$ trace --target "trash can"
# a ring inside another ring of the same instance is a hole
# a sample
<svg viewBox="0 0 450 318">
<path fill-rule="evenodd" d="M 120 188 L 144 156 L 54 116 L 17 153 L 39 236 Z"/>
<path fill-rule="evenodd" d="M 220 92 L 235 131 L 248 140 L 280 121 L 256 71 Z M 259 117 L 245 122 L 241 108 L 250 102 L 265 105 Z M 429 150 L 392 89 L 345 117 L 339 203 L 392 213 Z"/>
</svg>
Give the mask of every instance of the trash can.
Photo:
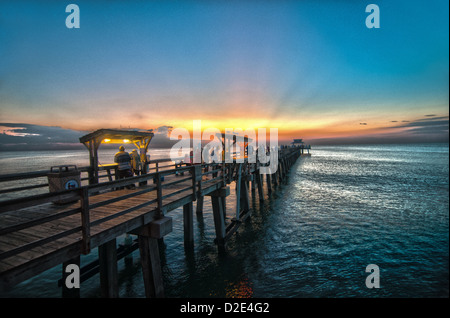
<svg viewBox="0 0 450 318">
<path fill-rule="evenodd" d="M 73 189 L 80 187 L 81 185 L 80 171 L 78 170 L 76 165 L 61 165 L 59 166 L 52 166 L 48 175 L 49 191 L 54 192 Z M 58 204 L 64 204 L 77 201 L 72 199 L 61 200 L 53 201 L 53 203 Z"/>
</svg>

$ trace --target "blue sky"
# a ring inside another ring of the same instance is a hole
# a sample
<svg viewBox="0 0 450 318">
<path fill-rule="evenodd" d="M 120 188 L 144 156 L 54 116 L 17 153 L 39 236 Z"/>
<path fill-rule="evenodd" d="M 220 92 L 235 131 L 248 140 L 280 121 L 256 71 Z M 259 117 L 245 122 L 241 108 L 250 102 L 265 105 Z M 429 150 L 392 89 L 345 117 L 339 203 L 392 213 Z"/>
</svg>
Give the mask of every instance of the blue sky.
<svg viewBox="0 0 450 318">
<path fill-rule="evenodd" d="M 117 127 L 155 128 L 164 125 L 189 127 L 193 119 L 200 119 L 206 124 L 221 128 L 237 125 L 244 129 L 250 127 L 278 127 L 281 135 L 288 137 L 325 138 L 385 135 L 400 121 L 413 122 L 422 120 L 431 114 L 448 119 L 448 8 L 448 1 L 374 1 L 380 7 L 381 29 L 366 29 L 366 1 L 262 1 L 184 0 L 183 1 L 3 1 L 0 5 L 0 123 L 25 123 L 81 130 Z M 75 2 L 80 8 L 80 29 L 67 29 L 65 6 Z"/>
</svg>

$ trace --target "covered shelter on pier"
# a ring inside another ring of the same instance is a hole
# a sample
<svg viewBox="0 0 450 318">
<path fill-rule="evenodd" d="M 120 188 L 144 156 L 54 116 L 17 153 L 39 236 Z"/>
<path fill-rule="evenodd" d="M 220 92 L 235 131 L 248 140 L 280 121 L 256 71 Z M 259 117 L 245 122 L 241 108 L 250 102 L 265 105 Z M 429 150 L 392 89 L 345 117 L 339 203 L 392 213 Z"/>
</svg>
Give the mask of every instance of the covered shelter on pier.
<svg viewBox="0 0 450 318">
<path fill-rule="evenodd" d="M 153 132 L 147 131 L 112 129 L 100 129 L 79 138 L 80 142 L 84 144 L 89 151 L 90 164 L 89 181 L 90 184 L 98 183 L 98 173 L 99 169 L 98 164 L 98 150 L 101 144 L 134 144 L 139 152 L 142 162 L 146 162 L 148 146 L 149 146 L 150 142 L 154 135 Z M 147 165 L 143 163 L 143 173 L 147 173 Z"/>
<path fill-rule="evenodd" d="M 303 156 L 305 148 L 307 151 L 308 156 L 309 154 L 309 150 L 311 149 L 311 145 L 305 145 L 305 144 L 302 139 L 293 139 L 295 140 L 291 143 L 292 145 L 292 147 L 297 147 L 301 149 L 301 153 Z"/>
<path fill-rule="evenodd" d="M 304 146 L 304 143 L 302 139 L 294 139 L 292 143 L 291 143 L 293 147 L 299 147 Z"/>
</svg>

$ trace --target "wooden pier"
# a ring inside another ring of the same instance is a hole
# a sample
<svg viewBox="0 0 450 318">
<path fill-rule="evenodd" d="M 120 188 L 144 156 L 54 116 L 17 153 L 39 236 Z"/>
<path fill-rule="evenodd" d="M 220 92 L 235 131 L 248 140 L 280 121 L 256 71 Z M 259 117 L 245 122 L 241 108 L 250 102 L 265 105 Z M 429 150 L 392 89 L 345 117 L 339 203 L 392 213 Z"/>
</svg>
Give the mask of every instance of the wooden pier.
<svg viewBox="0 0 450 318">
<path fill-rule="evenodd" d="M 249 201 L 249 183 L 262 202 L 264 198 L 264 178 L 269 192 L 275 191 L 273 187 L 285 180 L 290 168 L 301 154 L 300 148 L 286 148 L 279 150 L 277 172 L 265 176 L 259 172 L 265 164 L 244 162 L 187 165 L 171 163 L 163 169 L 157 167 L 158 161 L 152 161 L 156 166 L 156 171 L 125 179 L 114 180 L 115 165 L 104 166 L 94 172 L 86 168 L 80 169 L 89 175 L 90 180 L 94 174 L 99 179 L 99 172 L 105 171 L 106 182 L 91 183 L 75 189 L 29 196 L 2 201 L 0 208 L 0 291 L 5 291 L 17 284 L 57 265 L 80 264 L 80 255 L 90 253 L 94 248 L 98 248 L 101 290 L 104 297 L 118 297 L 116 239 L 127 233 L 136 234 L 138 239 L 146 297 L 164 297 L 164 292 L 157 241 L 172 231 L 171 211 L 183 206 L 184 242 L 187 249 L 193 245 L 193 224 L 194 202 L 196 202 L 196 213 L 202 213 L 204 197 L 211 197 L 217 246 L 220 250 L 226 248 L 227 241 L 237 230 L 239 226 L 251 213 Z M 236 185 L 236 205 L 233 218 L 225 218 L 225 204 L 232 181 Z M 0 181 L 11 181 L 43 176 L 43 172 L 0 176 Z M 20 192 L 45 185 L 19 187 Z M 73 201 L 65 204 L 54 204 L 59 200 Z M 10 193 L 12 189 L 2 189 L 0 193 Z M 63 295 L 68 293 L 63 286 Z"/>
</svg>

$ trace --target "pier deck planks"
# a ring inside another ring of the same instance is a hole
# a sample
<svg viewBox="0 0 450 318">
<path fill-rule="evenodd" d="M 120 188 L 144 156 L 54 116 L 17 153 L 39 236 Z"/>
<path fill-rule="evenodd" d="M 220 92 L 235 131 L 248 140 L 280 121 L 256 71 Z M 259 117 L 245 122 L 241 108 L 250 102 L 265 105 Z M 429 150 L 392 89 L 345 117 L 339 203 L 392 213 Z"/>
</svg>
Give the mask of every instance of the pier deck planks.
<svg viewBox="0 0 450 318">
<path fill-rule="evenodd" d="M 0 260 L 0 277 L 3 276 L 7 280 L 16 275 L 25 275 L 31 277 L 46 269 L 60 264 L 63 259 L 69 259 L 79 255 L 82 237 L 81 230 L 64 237 L 7 258 Z M 157 202 L 153 203 L 99 224 L 91 227 L 91 250 L 107 241 L 152 221 L 157 209 Z M 81 226 L 80 212 L 76 214 L 10 233 L 0 235 L 0 252 L 6 252 L 10 250 L 51 236 L 66 230 L 74 229 Z M 63 205 L 48 203 L 0 214 L 0 229 L 13 225 L 81 207 L 80 203 L 76 202 Z M 152 191 L 101 206 L 90 209 L 89 214 L 91 223 L 152 200 L 156 199 L 156 191 Z M 185 201 L 192 201 L 192 180 L 187 180 L 163 189 L 164 196 L 186 188 L 186 190 L 167 198 L 163 199 L 163 208 L 167 207 L 167 212 L 183 205 Z M 89 205 L 116 198 L 123 195 L 133 193 L 154 186 L 155 185 L 138 186 L 134 189 L 123 189 L 106 192 L 89 196 Z M 203 191 L 215 190 L 220 182 L 211 182 Z M 163 184 L 175 181 L 177 177 L 168 176 Z M 46 264 L 45 266 L 36 266 L 37 263 Z"/>
<path fill-rule="evenodd" d="M 152 184 L 152 176 L 161 176 L 157 173 L 146 175 L 135 183 L 136 189 L 116 188 L 120 185 L 124 185 L 124 181 L 112 182 L 114 189 L 105 191 L 112 184 L 106 183 L 82 188 L 77 197 L 73 191 L 69 193 L 70 197 L 81 198 L 89 191 L 89 209 L 79 201 L 59 206 L 48 201 L 62 196 L 59 194 L 48 196 L 36 203 L 32 197 L 26 197 L 24 202 L 13 202 L 8 206 L 3 206 L 0 215 L 0 255 L 4 254 L 0 261 L 0 290 L 5 289 L 53 267 L 78 257 L 89 246 L 87 252 L 120 236 L 144 226 L 153 221 L 158 215 L 165 214 L 177 208 L 190 204 L 198 198 L 203 202 L 203 197 L 234 181 L 237 176 L 241 177 L 241 173 L 237 174 L 234 166 L 225 168 L 226 177 L 199 176 L 198 166 L 191 170 L 192 175 L 188 174 L 186 168 L 169 172 L 161 171 L 166 181 L 160 182 L 161 187 L 156 190 L 157 184 Z M 261 176 L 257 173 L 259 199 L 263 199 Z M 246 168 L 245 174 L 257 171 L 257 166 Z M 16 229 L 19 224 L 33 222 L 23 229 Z M 89 222 L 82 220 L 83 211 L 87 211 Z M 137 186 L 138 182 L 148 178 L 147 185 Z M 65 215 L 56 219 L 55 216 L 73 211 L 72 215 Z M 7 255 L 16 248 L 22 249 L 13 255 Z M 294 158 L 295 152 L 287 152 L 288 158 Z M 175 171 L 180 172 L 185 171 L 184 175 L 175 175 Z M 55 235 L 60 235 L 59 239 L 51 237 Z M 144 193 L 138 193 L 144 190 L 152 190 Z M 61 234 L 71 230 L 70 234 Z M 169 184 L 176 181 L 180 181 L 175 184 Z M 90 231 L 85 231 L 87 225 Z M 23 207 L 28 206 L 35 202 L 31 207 Z"/>
</svg>

